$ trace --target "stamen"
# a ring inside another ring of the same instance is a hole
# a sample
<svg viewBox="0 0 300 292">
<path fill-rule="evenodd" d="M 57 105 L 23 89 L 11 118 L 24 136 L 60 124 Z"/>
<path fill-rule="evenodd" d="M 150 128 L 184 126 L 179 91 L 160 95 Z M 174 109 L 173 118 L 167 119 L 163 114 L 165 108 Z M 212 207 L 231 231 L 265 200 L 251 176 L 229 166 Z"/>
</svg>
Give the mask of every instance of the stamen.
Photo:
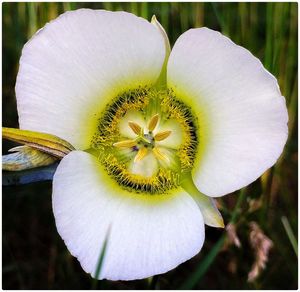
<svg viewBox="0 0 300 292">
<path fill-rule="evenodd" d="M 173 131 L 162 131 L 164 132 L 160 132 L 155 135 L 154 138 L 155 141 L 161 141 L 167 138 L 172 132 Z"/>
<path fill-rule="evenodd" d="M 157 125 L 159 119 L 159 115 L 157 114 L 153 116 L 150 120 L 148 126 L 149 131 L 153 131 Z"/>
<path fill-rule="evenodd" d="M 134 159 L 134 162 L 137 162 L 141 160 L 147 155 L 148 151 L 146 147 L 141 147 L 143 148 L 140 148 L 137 154 Z"/>
<path fill-rule="evenodd" d="M 157 159 L 167 162 L 170 162 L 170 160 L 168 156 L 160 151 L 159 148 L 155 147 L 152 149 L 153 153 Z"/>
<path fill-rule="evenodd" d="M 130 121 L 128 123 L 130 128 L 132 129 L 135 134 L 140 135 L 141 135 L 142 131 L 142 129 L 137 123 Z"/>
<path fill-rule="evenodd" d="M 135 140 L 125 140 L 123 141 L 118 142 L 114 143 L 113 142 L 113 146 L 119 148 L 130 148 L 136 146 L 137 144 Z"/>
</svg>

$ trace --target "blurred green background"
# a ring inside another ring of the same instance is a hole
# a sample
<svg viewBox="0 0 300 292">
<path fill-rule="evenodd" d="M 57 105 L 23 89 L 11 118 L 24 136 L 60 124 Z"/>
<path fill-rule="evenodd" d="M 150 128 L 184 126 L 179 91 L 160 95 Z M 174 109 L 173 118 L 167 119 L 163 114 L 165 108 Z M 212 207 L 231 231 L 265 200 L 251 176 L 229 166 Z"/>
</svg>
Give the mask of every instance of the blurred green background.
<svg viewBox="0 0 300 292">
<path fill-rule="evenodd" d="M 83 7 L 96 9 L 121 10 L 131 12 L 150 20 L 154 13 L 168 33 L 172 45 L 183 32 L 190 28 L 205 26 L 222 32 L 238 44 L 245 47 L 258 57 L 269 71 L 277 77 L 282 93 L 285 97 L 289 113 L 289 138 L 283 154 L 277 164 L 252 185 L 241 191 L 217 200 L 226 223 L 233 227 L 227 231 L 206 227 L 206 239 L 203 249 L 196 257 L 165 274 L 148 279 L 128 282 L 94 281 L 81 268 L 76 259 L 71 256 L 56 230 L 51 205 L 51 182 L 41 182 L 28 185 L 3 187 L 2 206 L 2 225 L 3 239 L 2 246 L 3 266 L 2 289 L 182 289 L 298 289 L 297 234 L 298 153 L 297 102 L 298 82 L 297 59 L 298 11 L 297 3 L 146 3 L 86 3 L 2 3 L 2 50 L 2 68 L 3 92 L 2 105 L 3 127 L 18 127 L 18 121 L 14 88 L 22 47 L 33 34 L 46 23 L 65 11 Z M 253 228 L 251 222 L 256 222 L 264 239 L 263 234 L 272 240 L 273 246 L 269 252 L 266 267 L 254 281 L 247 281 L 248 275 L 254 264 L 261 265 L 263 250 L 256 244 L 256 251 L 251 245 L 250 232 Z M 16 144 L 4 140 L 3 153 Z M 234 244 L 234 228 L 241 245 Z"/>
</svg>

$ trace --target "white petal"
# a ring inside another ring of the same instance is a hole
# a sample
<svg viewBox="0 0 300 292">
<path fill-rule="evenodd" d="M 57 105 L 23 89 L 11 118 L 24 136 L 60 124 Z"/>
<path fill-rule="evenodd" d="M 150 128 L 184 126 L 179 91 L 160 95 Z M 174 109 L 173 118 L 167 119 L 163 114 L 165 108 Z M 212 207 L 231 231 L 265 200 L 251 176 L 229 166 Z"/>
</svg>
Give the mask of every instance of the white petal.
<svg viewBox="0 0 300 292">
<path fill-rule="evenodd" d="M 119 124 L 119 129 L 121 136 L 126 137 L 132 139 L 136 138 L 137 136 L 130 127 L 128 123 L 131 121 L 137 123 L 140 127 L 144 128 L 146 127 L 146 123 L 142 114 L 136 111 L 132 110 L 129 110 L 120 121 Z"/>
<path fill-rule="evenodd" d="M 146 177 L 150 177 L 156 174 L 158 170 L 158 164 L 156 159 L 152 153 L 153 152 L 149 152 L 144 158 L 136 162 L 132 162 L 130 166 L 130 169 L 132 173 Z"/>
<path fill-rule="evenodd" d="M 77 257 L 85 271 L 94 275 L 99 255 L 106 235 L 110 227 L 110 233 L 100 278 L 115 280 L 129 280 L 143 278 L 166 272 L 192 257 L 200 251 L 204 240 L 204 225 L 202 216 L 196 204 L 188 194 L 182 192 L 168 195 L 148 196 L 124 191 L 102 171 L 98 162 L 94 157 L 84 152 L 74 151 L 63 158 L 54 176 L 53 189 L 53 207 L 57 228 L 71 253 Z"/>
<path fill-rule="evenodd" d="M 284 147 L 287 137 L 287 111 L 284 97 L 281 96 L 276 79 L 264 69 L 260 61 L 244 48 L 236 45 L 230 40 L 219 33 L 206 28 L 190 30 L 182 35 L 177 41 L 170 56 L 168 66 L 168 85 L 191 106 L 199 121 L 199 137 L 200 145 L 194 172 L 194 180 L 200 191 L 209 196 L 220 196 L 236 190 L 251 183 L 276 162 Z"/>
<path fill-rule="evenodd" d="M 165 51 L 164 38 L 156 28 L 146 20 L 125 12 L 109 12 L 101 10 L 82 9 L 74 11 L 67 12 L 48 24 L 33 37 L 25 46 L 22 53 L 16 87 L 16 91 L 20 128 L 50 133 L 58 136 L 68 141 L 78 149 L 84 149 L 89 148 L 92 137 L 96 130 L 99 116 L 109 101 L 124 91 L 142 86 L 154 84 L 159 76 L 165 57 Z"/>
<path fill-rule="evenodd" d="M 170 148 L 174 149 L 178 149 L 183 142 L 183 131 L 179 123 L 173 120 L 169 120 L 164 123 L 160 123 L 158 129 L 154 134 L 161 132 L 167 131 L 171 131 L 171 134 L 165 139 L 156 143 L 159 145 Z"/>
</svg>

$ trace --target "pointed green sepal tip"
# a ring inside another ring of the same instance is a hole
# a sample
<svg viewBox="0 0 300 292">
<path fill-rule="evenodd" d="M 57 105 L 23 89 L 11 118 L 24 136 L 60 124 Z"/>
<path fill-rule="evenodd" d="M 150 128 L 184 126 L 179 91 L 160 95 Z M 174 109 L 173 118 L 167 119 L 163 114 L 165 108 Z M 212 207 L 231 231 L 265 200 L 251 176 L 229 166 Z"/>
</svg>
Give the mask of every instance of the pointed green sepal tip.
<svg viewBox="0 0 300 292">
<path fill-rule="evenodd" d="M 162 88 L 166 87 L 167 79 L 166 77 L 167 73 L 167 64 L 169 56 L 171 52 L 171 47 L 168 36 L 165 30 L 161 24 L 160 24 L 155 15 L 153 15 L 151 20 L 151 24 L 153 24 L 159 32 L 163 38 L 164 42 L 165 50 L 165 58 L 160 75 L 157 81 L 156 87 L 157 86 L 158 88 Z"/>
<path fill-rule="evenodd" d="M 223 218 L 221 214 L 217 208 L 215 202 L 215 200 L 206 196 L 199 192 L 196 199 L 195 197 L 194 199 L 199 201 L 198 205 L 200 204 L 204 205 L 201 210 L 201 206 L 200 209 L 202 212 L 206 224 L 210 226 L 220 228 L 224 228 L 225 226 Z"/>
<path fill-rule="evenodd" d="M 168 57 L 171 51 L 171 48 L 168 36 L 165 30 L 158 20 L 157 19 L 155 15 L 153 15 L 151 19 L 151 24 L 153 24 L 159 31 L 163 37 L 165 42 L 165 47 L 167 56 L 165 57 Z"/>
<path fill-rule="evenodd" d="M 181 182 L 181 184 L 182 188 L 194 199 L 198 206 L 201 212 L 204 219 L 204 223 L 212 227 L 223 228 L 225 227 L 224 221 L 221 214 L 218 209 L 213 198 L 207 196 L 203 194 L 198 190 L 193 181 L 191 173 L 190 172 L 185 174 L 184 175 Z"/>
</svg>

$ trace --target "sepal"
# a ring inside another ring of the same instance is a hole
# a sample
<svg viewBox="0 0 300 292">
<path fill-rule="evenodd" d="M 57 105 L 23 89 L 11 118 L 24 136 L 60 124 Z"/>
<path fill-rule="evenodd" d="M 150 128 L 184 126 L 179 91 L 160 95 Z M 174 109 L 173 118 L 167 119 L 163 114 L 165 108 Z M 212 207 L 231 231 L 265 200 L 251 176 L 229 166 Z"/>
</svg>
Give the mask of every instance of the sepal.
<svg viewBox="0 0 300 292">
<path fill-rule="evenodd" d="M 203 216 L 205 224 L 214 227 L 220 228 L 224 228 L 224 222 L 221 214 L 216 206 L 215 201 L 214 199 L 203 194 L 198 190 L 193 181 L 191 173 L 192 172 L 184 173 L 181 183 L 182 188 L 188 193 L 190 194 L 197 204 Z"/>
<path fill-rule="evenodd" d="M 14 128 L 10 128 L 2 127 L 2 138 L 17 142 L 17 143 L 24 144 L 33 148 L 52 155 L 59 158 L 62 158 L 69 153 L 75 149 L 70 143 L 54 135 L 44 133 L 18 129 Z"/>
<path fill-rule="evenodd" d="M 165 30 L 162 26 L 158 21 L 155 15 L 153 15 L 151 20 L 151 24 L 153 24 L 159 31 L 164 39 L 165 49 L 165 58 L 161 72 L 157 82 L 157 86 L 166 87 L 166 75 L 168 59 L 171 52 L 171 48 L 168 36 Z"/>
</svg>

